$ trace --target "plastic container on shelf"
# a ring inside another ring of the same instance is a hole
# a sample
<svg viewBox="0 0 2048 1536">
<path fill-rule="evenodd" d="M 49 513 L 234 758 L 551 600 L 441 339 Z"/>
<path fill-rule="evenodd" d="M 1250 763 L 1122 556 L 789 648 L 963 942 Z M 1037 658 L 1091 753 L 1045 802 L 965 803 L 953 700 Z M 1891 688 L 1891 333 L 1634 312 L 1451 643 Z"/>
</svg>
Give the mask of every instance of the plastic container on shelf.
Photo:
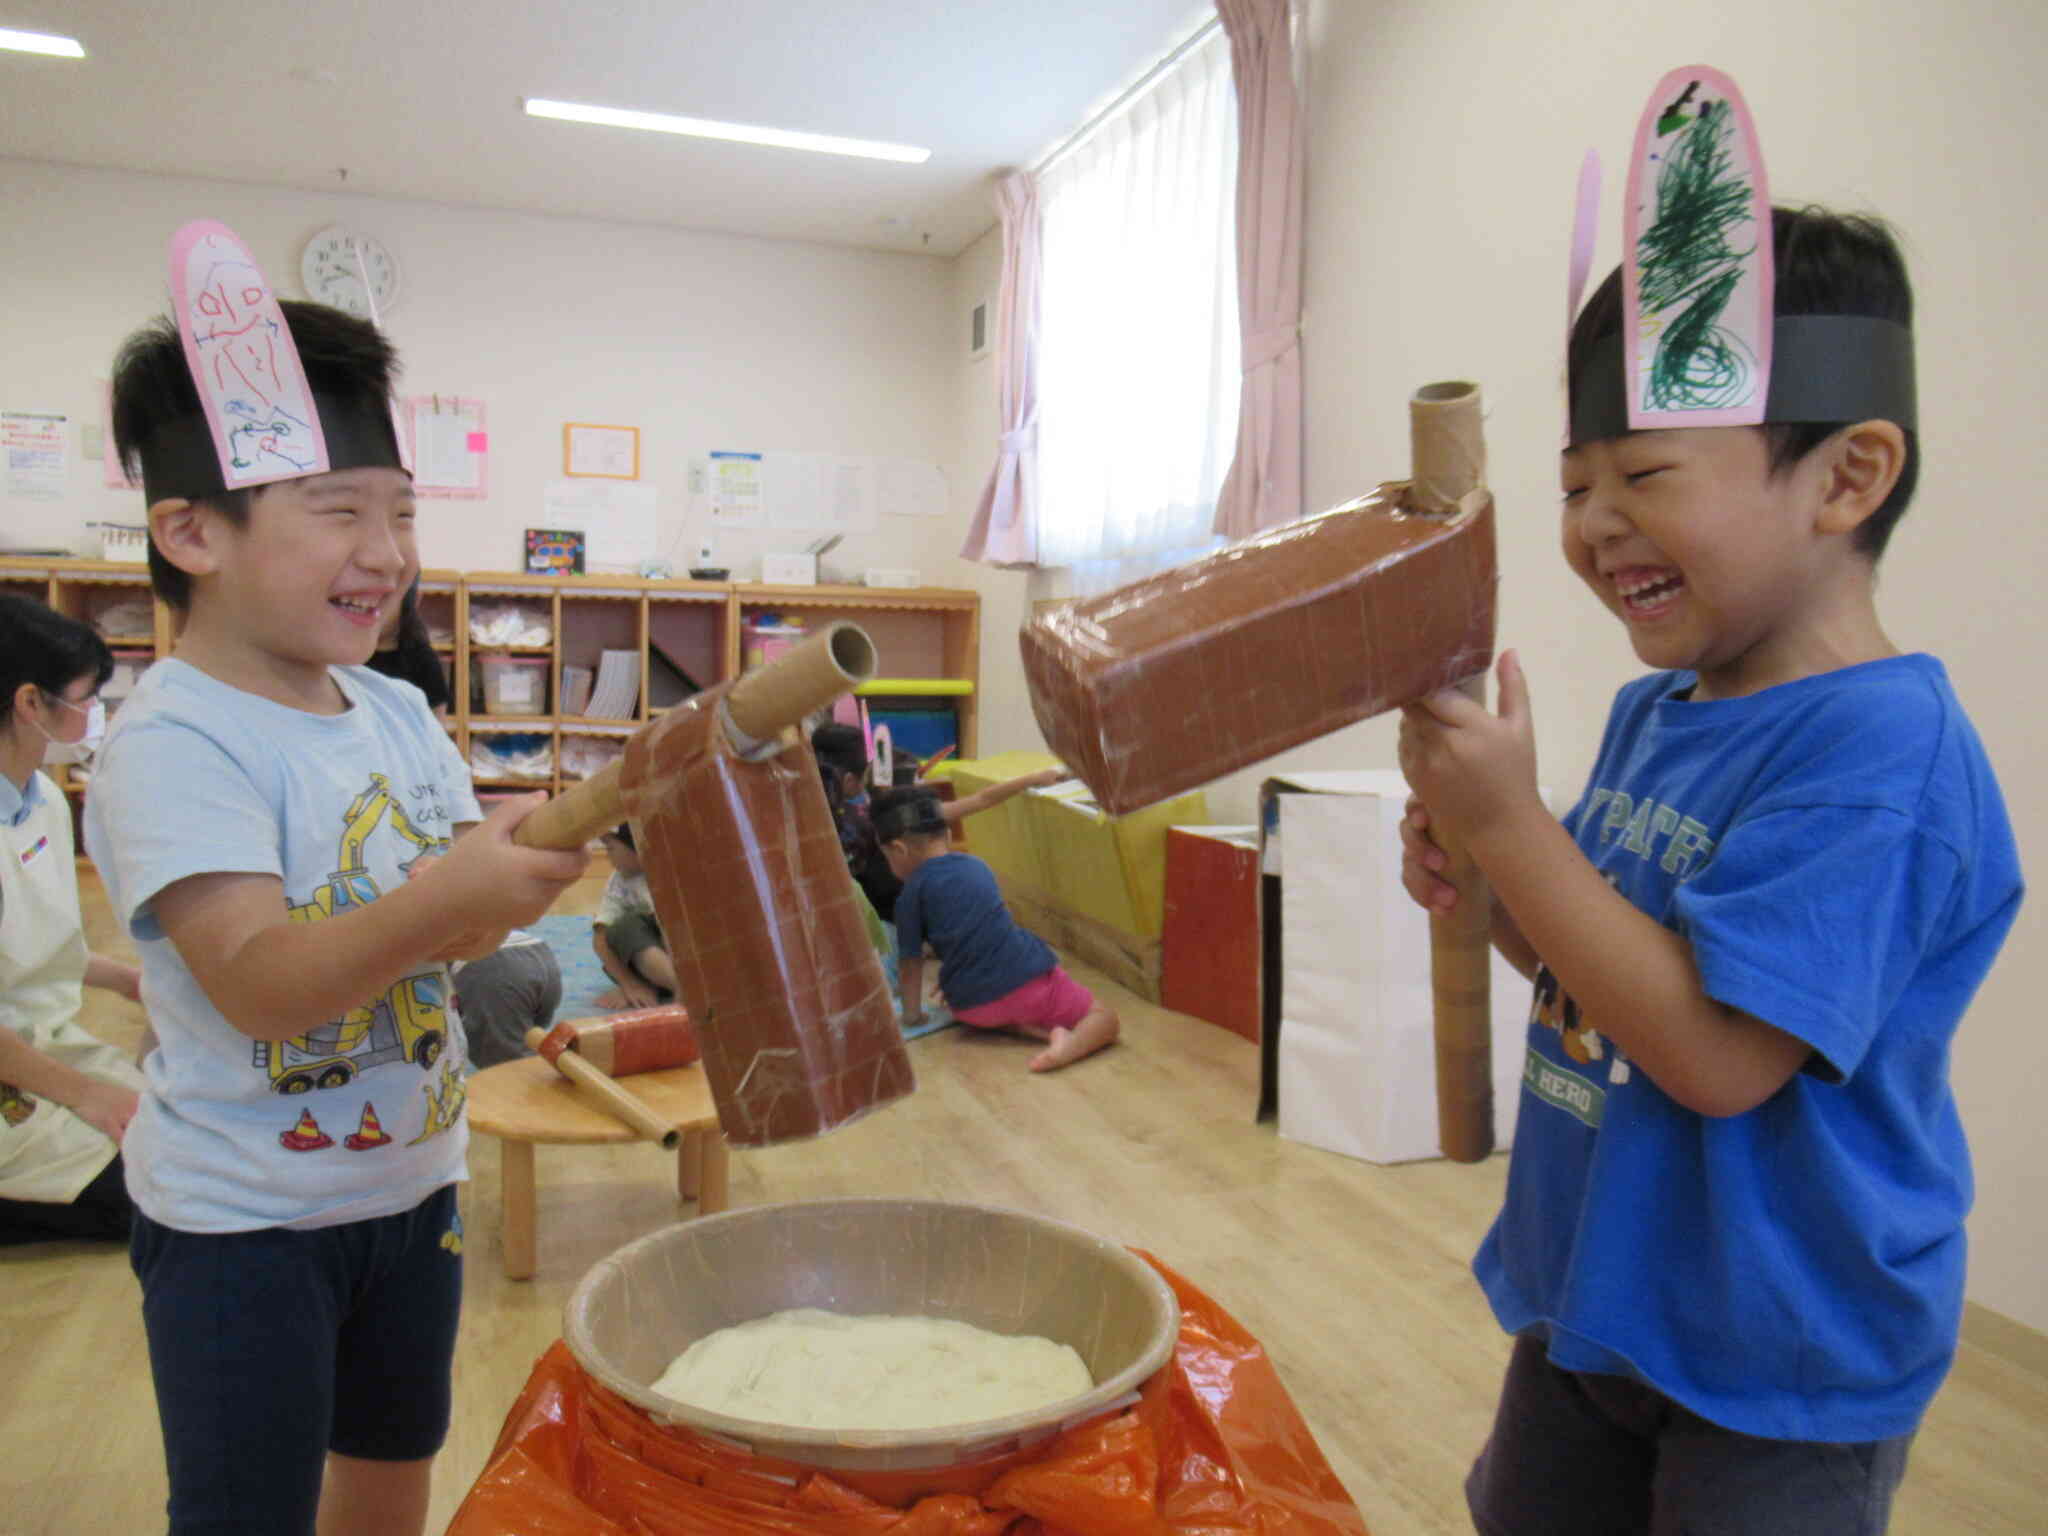
<svg viewBox="0 0 2048 1536">
<path fill-rule="evenodd" d="M 806 638 L 807 631 L 801 617 L 787 618 L 771 614 L 758 614 L 746 618 L 742 625 L 742 653 L 743 669 L 749 670 L 775 660 Z"/>
<path fill-rule="evenodd" d="M 476 660 L 482 675 L 485 713 L 499 715 L 538 715 L 548 713 L 548 675 L 551 665 L 546 657 L 483 655 Z"/>
<path fill-rule="evenodd" d="M 626 745 L 625 736 L 599 736 L 565 735 L 561 744 L 559 756 L 561 773 L 564 778 L 579 779 L 586 778 L 623 757 Z"/>
<path fill-rule="evenodd" d="M 543 603 L 473 597 L 469 609 L 469 625 L 471 644 L 486 646 L 546 646 L 553 642 L 553 627 L 549 610 Z"/>
<path fill-rule="evenodd" d="M 547 733 L 473 731 L 470 739 L 469 758 L 472 771 L 477 778 L 488 781 L 510 780 L 543 782 L 553 778 L 555 764 L 553 738 Z"/>
</svg>

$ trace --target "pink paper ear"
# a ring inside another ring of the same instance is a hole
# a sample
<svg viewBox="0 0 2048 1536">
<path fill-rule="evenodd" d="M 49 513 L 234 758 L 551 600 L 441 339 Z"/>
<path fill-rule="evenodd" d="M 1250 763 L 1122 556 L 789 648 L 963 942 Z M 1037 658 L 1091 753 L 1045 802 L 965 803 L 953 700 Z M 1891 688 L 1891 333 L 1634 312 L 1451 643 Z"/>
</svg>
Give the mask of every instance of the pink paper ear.
<svg viewBox="0 0 2048 1536">
<path fill-rule="evenodd" d="M 1576 194 L 1568 282 L 1568 296 L 1564 351 L 1569 354 L 1571 334 L 1578 315 L 1591 268 L 1596 241 L 1602 178 L 1602 166 L 1597 150 L 1588 149 L 1581 165 Z M 1567 397 L 1562 441 L 1568 446 L 1571 440 L 1569 399 Z"/>
<path fill-rule="evenodd" d="M 329 459 L 323 432 L 294 342 L 271 287 L 245 245 L 230 229 L 214 220 L 186 223 L 172 238 L 169 256 L 171 293 L 185 351 L 227 489 L 236 489 L 328 471 Z"/>
<path fill-rule="evenodd" d="M 1688 66 L 1660 79 L 1637 125 L 1624 206 L 1624 378 L 1630 429 L 1759 424 L 1767 408 L 1774 327 L 1774 265 L 1767 179 L 1752 117 L 1732 78 L 1708 66 Z"/>
</svg>

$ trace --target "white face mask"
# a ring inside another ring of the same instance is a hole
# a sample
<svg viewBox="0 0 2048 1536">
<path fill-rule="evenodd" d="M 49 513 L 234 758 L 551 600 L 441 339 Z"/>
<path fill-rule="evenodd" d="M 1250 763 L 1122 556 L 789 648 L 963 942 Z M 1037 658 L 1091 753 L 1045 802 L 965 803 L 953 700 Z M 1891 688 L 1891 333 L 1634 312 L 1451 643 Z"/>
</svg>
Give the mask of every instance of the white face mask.
<svg viewBox="0 0 2048 1536">
<path fill-rule="evenodd" d="M 105 733 L 106 714 L 103 702 L 96 697 L 88 706 L 81 706 L 53 695 L 47 695 L 62 707 L 86 715 L 85 732 L 77 742 L 60 742 L 43 729 L 47 744 L 43 761 L 50 765 L 75 764 L 88 767 Z"/>
</svg>

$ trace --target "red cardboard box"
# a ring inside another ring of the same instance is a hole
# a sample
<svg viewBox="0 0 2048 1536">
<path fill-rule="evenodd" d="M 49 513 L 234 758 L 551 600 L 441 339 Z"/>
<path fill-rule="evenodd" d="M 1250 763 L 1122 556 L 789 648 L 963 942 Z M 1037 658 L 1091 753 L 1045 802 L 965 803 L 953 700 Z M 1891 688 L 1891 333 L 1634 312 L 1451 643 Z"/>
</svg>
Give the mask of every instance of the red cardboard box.
<svg viewBox="0 0 2048 1536">
<path fill-rule="evenodd" d="M 1173 826 L 1167 830 L 1161 1000 L 1168 1008 L 1211 1022 L 1256 1043 L 1260 1035 L 1259 835 L 1256 826 Z"/>
</svg>

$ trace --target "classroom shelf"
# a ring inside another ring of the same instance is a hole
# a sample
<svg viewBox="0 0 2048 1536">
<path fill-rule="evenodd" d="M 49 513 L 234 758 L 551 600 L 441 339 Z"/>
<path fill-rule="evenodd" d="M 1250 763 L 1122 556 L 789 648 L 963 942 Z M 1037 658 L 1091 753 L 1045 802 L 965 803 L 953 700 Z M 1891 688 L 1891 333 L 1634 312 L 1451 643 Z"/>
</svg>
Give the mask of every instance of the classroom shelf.
<svg viewBox="0 0 2048 1536">
<path fill-rule="evenodd" d="M 532 779 L 477 779 L 479 788 L 502 792 L 560 788 L 578 777 L 561 767 L 563 738 L 624 738 L 698 689 L 732 679 L 740 673 L 742 628 L 751 617 L 779 612 L 800 615 L 809 629 L 843 617 L 868 631 L 889 681 L 947 693 L 957 710 L 960 756 L 976 756 L 980 595 L 968 589 L 641 580 L 619 576 L 555 576 L 429 569 L 420 573 L 421 610 L 430 630 L 454 636 L 434 647 L 449 667 L 455 704 L 446 725 L 466 759 L 472 733 L 508 732 L 549 735 L 555 767 L 551 776 Z M 592 666 L 606 649 L 637 651 L 640 680 L 637 702 L 628 716 L 487 713 L 472 699 L 472 679 L 486 654 L 547 658 L 547 699 L 558 704 L 563 665 Z M 86 621 L 107 601 L 149 593 L 147 569 L 142 564 L 65 558 L 0 556 L 0 591 L 20 592 Z M 551 639 L 547 645 L 483 645 L 470 639 L 470 609 L 477 602 L 517 604 L 547 618 Z M 172 610 L 153 598 L 154 633 L 108 640 L 113 648 L 167 655 L 177 636 Z M 77 804 L 83 789 L 65 785 Z"/>
</svg>

